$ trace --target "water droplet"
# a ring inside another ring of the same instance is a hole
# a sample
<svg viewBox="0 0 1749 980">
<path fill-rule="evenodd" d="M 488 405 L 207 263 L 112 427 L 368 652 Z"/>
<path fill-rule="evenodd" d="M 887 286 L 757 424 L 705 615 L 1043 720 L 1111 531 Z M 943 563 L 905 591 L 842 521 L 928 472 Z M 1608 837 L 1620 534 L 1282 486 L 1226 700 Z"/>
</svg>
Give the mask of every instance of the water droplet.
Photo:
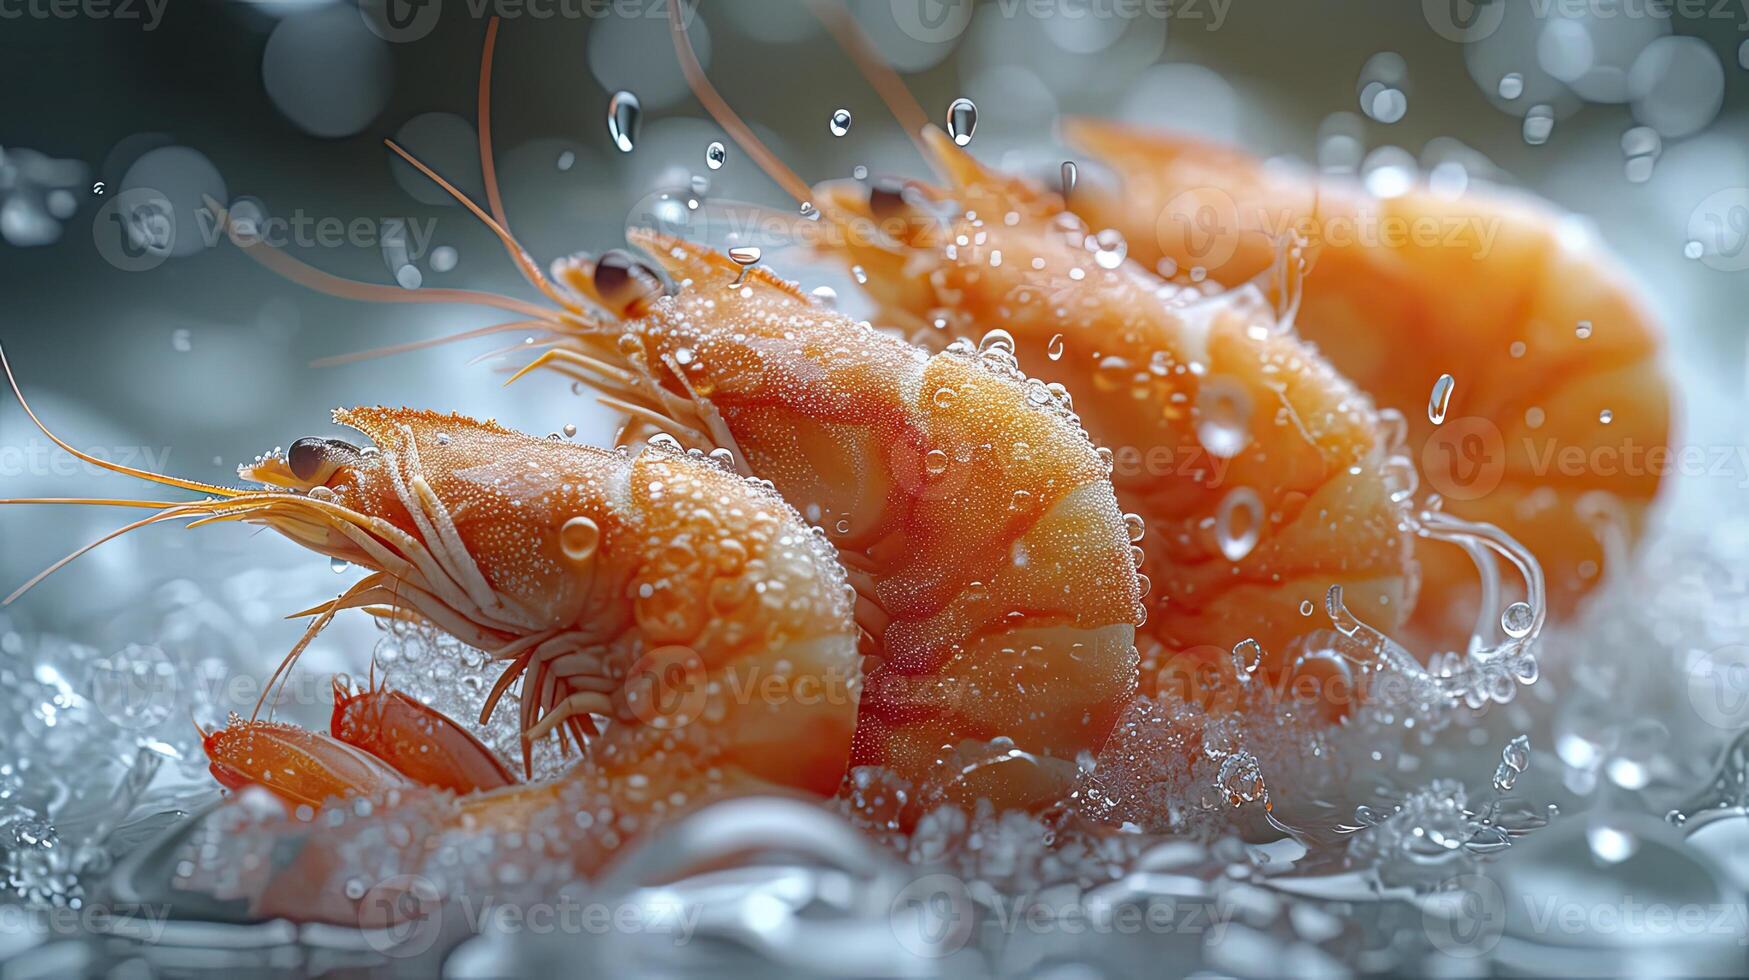
<svg viewBox="0 0 1749 980">
<path fill-rule="evenodd" d="M 976 105 L 969 99 L 961 97 L 956 99 L 950 104 L 947 115 L 948 133 L 957 146 L 967 146 L 971 141 L 976 129 L 978 111 Z"/>
<path fill-rule="evenodd" d="M 459 257 L 457 250 L 453 246 L 444 245 L 436 247 L 431 253 L 429 263 L 432 270 L 441 273 L 452 271 L 456 267 Z"/>
<path fill-rule="evenodd" d="M 1127 242 L 1120 233 L 1112 229 L 1105 229 L 1094 238 L 1094 252 L 1096 264 L 1107 270 L 1114 270 L 1122 264 L 1127 255 Z"/>
<path fill-rule="evenodd" d="M 725 145 L 720 141 L 712 141 L 707 148 L 705 157 L 708 168 L 712 170 L 719 170 L 726 163 L 727 153 Z"/>
<path fill-rule="evenodd" d="M 949 459 L 948 454 L 940 449 L 931 449 L 925 455 L 925 469 L 929 476 L 938 477 L 948 469 Z"/>
<path fill-rule="evenodd" d="M 759 262 L 762 256 L 762 250 L 756 246 L 737 246 L 729 249 L 727 254 L 732 261 L 744 268 L 749 267 Z"/>
<path fill-rule="evenodd" d="M 1527 769 L 1530 761 L 1529 740 L 1528 735 L 1520 734 L 1509 741 L 1502 751 L 1502 763 L 1521 773 Z"/>
<path fill-rule="evenodd" d="M 563 434 L 568 438 L 574 438 L 578 430 L 576 425 L 572 423 L 567 423 L 562 428 Z"/>
<path fill-rule="evenodd" d="M 1524 141 L 1531 145 L 1543 145 L 1550 137 L 1556 120 L 1552 107 L 1546 104 L 1539 104 L 1531 107 L 1524 118 L 1522 132 Z"/>
<path fill-rule="evenodd" d="M 567 558 L 577 562 L 585 561 L 592 557 L 596 550 L 600 539 L 600 530 L 595 521 L 585 516 L 578 516 L 567 520 L 561 529 L 559 537 L 560 546 Z"/>
<path fill-rule="evenodd" d="M 1052 361 L 1060 360 L 1064 353 L 1063 335 L 1060 332 L 1052 336 L 1047 345 L 1047 356 Z"/>
<path fill-rule="evenodd" d="M 1446 417 L 1455 382 L 1451 374 L 1442 374 L 1436 381 L 1431 391 L 1427 409 L 1428 419 L 1435 425 L 1442 424 Z"/>
<path fill-rule="evenodd" d="M 1060 183 L 1062 196 L 1067 199 L 1075 188 L 1078 180 L 1078 167 L 1073 161 L 1065 161 L 1061 164 L 1060 173 Z"/>
<path fill-rule="evenodd" d="M 1598 418 L 1601 424 L 1607 425 L 1613 423 L 1613 412 L 1609 409 L 1604 409 L 1600 411 Z"/>
<path fill-rule="evenodd" d="M 811 201 L 803 202 L 799 208 L 799 214 L 807 220 L 816 221 L 820 219 L 820 213 L 818 209 Z"/>
<path fill-rule="evenodd" d="M 1311 600 L 1307 599 L 1300 603 L 1299 609 L 1301 616 L 1311 616 L 1315 610 L 1315 605 Z"/>
<path fill-rule="evenodd" d="M 562 152 L 557 159 L 556 164 L 557 169 L 561 171 L 569 171 L 575 164 L 576 156 L 574 152 L 568 150 Z"/>
<path fill-rule="evenodd" d="M 337 574 L 344 573 L 351 567 L 351 563 L 338 557 L 335 557 L 330 559 L 330 566 L 332 571 Z"/>
<path fill-rule="evenodd" d="M 608 128 L 610 137 L 615 146 L 623 153 L 628 153 L 633 150 L 641 120 L 641 105 L 637 97 L 629 91 L 622 90 L 617 92 L 611 97 L 608 107 Z"/>
<path fill-rule="evenodd" d="M 1125 513 L 1123 517 L 1129 541 L 1133 543 L 1142 541 L 1146 532 L 1146 525 L 1143 519 L 1136 513 Z"/>
<path fill-rule="evenodd" d="M 1514 72 L 1505 74 L 1500 80 L 1498 87 L 1498 94 L 1503 98 L 1509 100 L 1516 99 L 1522 95 L 1524 88 L 1524 80 L 1521 74 Z"/>
<path fill-rule="evenodd" d="M 1515 639 L 1520 639 L 1528 635 L 1534 623 L 1534 611 L 1529 604 L 1522 602 L 1514 602 L 1506 607 L 1501 616 L 1501 627 L 1508 636 Z"/>
<path fill-rule="evenodd" d="M 1703 256 L 1705 249 L 1704 245 L 1700 241 L 1692 240 L 1686 243 L 1683 250 L 1685 257 L 1691 259 L 1699 259 Z"/>
<path fill-rule="evenodd" d="M 187 329 L 179 329 L 172 331 L 171 344 L 174 351 L 184 353 L 191 351 L 192 347 L 191 332 Z"/>
<path fill-rule="evenodd" d="M 1394 124 L 1403 118 L 1407 110 L 1407 65 L 1403 57 L 1394 52 L 1379 52 L 1367 60 L 1360 74 L 1358 88 L 1360 107 L 1368 117 L 1385 124 Z"/>
<path fill-rule="evenodd" d="M 1259 642 L 1253 638 L 1248 638 L 1241 641 L 1232 648 L 1232 658 L 1236 673 L 1242 678 L 1256 672 L 1263 658 L 1263 650 Z"/>
<path fill-rule="evenodd" d="M 1534 430 L 1540 428 L 1544 423 L 1546 419 L 1546 413 L 1541 407 L 1535 406 L 1530 406 L 1525 413 L 1525 420 L 1527 427 Z"/>
<path fill-rule="evenodd" d="M 1218 546 L 1229 561 L 1237 562 L 1245 558 L 1255 547 L 1260 537 L 1264 516 L 1263 504 L 1255 491 L 1248 487 L 1237 487 L 1227 493 L 1218 506 L 1215 528 Z"/>
<path fill-rule="evenodd" d="M 868 283 L 868 276 L 866 271 L 861 265 L 854 265 L 852 268 L 853 277 L 859 285 Z"/>
<path fill-rule="evenodd" d="M 1590 321 L 1579 321 L 1575 329 L 1575 334 L 1577 338 L 1582 340 L 1587 339 L 1592 335 L 1592 325 Z"/>
<path fill-rule="evenodd" d="M 1224 376 L 1208 379 L 1199 389 L 1197 397 L 1197 434 L 1200 442 L 1210 454 L 1223 459 L 1233 458 L 1250 443 L 1249 423 L 1252 411 L 1252 403 L 1250 397 L 1235 379 Z"/>
<path fill-rule="evenodd" d="M 850 131 L 853 120 L 851 112 L 845 108 L 838 108 L 831 115 L 829 121 L 829 129 L 834 137 L 843 137 Z"/>
<path fill-rule="evenodd" d="M 830 309 L 835 309 L 838 301 L 836 290 L 829 286 L 822 285 L 812 290 L 811 295 L 815 301 Z"/>
<path fill-rule="evenodd" d="M 935 390 L 932 400 L 936 407 L 944 409 L 951 407 L 954 402 L 957 395 L 954 389 L 945 386 Z"/>
</svg>

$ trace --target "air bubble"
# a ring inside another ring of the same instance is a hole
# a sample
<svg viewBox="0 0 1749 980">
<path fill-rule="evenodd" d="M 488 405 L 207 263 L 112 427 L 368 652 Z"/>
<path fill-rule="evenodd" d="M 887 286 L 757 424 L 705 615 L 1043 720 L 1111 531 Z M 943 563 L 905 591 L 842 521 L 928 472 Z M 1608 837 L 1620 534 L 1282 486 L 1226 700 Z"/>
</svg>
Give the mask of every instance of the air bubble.
<svg viewBox="0 0 1749 980">
<path fill-rule="evenodd" d="M 1497 91 L 1502 99 L 1512 100 L 1516 99 L 1522 95 L 1524 90 L 1524 79 L 1520 73 L 1506 73 L 1500 80 Z"/>
<path fill-rule="evenodd" d="M 1598 418 L 1601 424 L 1607 425 L 1613 423 L 1613 412 L 1609 409 L 1604 409 L 1600 411 Z"/>
<path fill-rule="evenodd" d="M 831 115 L 829 121 L 829 130 L 834 137 L 843 137 L 850 131 L 853 120 L 852 115 L 848 109 L 838 108 Z"/>
<path fill-rule="evenodd" d="M 1508 636 L 1515 639 L 1521 639 L 1529 634 L 1534 623 L 1534 612 L 1531 606 L 1523 602 L 1515 602 L 1506 607 L 1501 616 L 1501 627 Z"/>
<path fill-rule="evenodd" d="M 1255 673 L 1261 664 L 1263 657 L 1263 650 L 1260 643 L 1255 638 L 1248 638 L 1241 641 L 1232 648 L 1232 657 L 1236 673 L 1242 678 Z"/>
<path fill-rule="evenodd" d="M 727 149 L 721 141 L 713 141 L 708 145 L 705 155 L 706 162 L 709 169 L 714 170 L 720 169 L 726 161 L 727 155 Z"/>
<path fill-rule="evenodd" d="M 1260 537 L 1264 516 L 1264 508 L 1256 492 L 1248 487 L 1236 487 L 1221 500 L 1216 517 L 1216 531 L 1217 543 L 1223 555 L 1230 561 L 1237 562 L 1245 558 L 1255 547 Z"/>
<path fill-rule="evenodd" d="M 1047 356 L 1052 361 L 1056 361 L 1060 360 L 1064 353 L 1064 347 L 1063 336 L 1060 332 L 1052 336 L 1047 345 Z"/>
<path fill-rule="evenodd" d="M 1555 123 L 1555 115 L 1552 107 L 1546 104 L 1539 104 L 1531 107 L 1524 118 L 1522 130 L 1523 139 L 1530 145 L 1542 145 L 1548 141 Z"/>
</svg>

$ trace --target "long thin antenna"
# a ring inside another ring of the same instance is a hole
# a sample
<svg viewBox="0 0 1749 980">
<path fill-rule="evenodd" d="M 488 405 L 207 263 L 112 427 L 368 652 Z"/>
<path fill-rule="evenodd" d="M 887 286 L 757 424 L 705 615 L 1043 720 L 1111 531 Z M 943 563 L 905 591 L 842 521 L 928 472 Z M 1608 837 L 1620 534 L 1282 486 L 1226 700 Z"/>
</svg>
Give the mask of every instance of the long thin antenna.
<svg viewBox="0 0 1749 980">
<path fill-rule="evenodd" d="M 869 81 L 925 160 L 934 168 L 939 169 L 933 153 L 922 137 L 923 130 L 930 124 L 927 114 L 898 75 L 879 54 L 866 34 L 845 6 L 831 0 L 809 0 L 808 7 L 826 27 L 840 47 L 848 53 L 861 74 Z"/>
<path fill-rule="evenodd" d="M 757 164 L 799 204 L 811 201 L 811 188 L 781 161 L 752 131 L 725 101 L 705 74 L 688 37 L 680 9 L 681 0 L 672 0 L 667 4 L 669 21 L 677 56 L 690 88 L 712 117 Z"/>
</svg>

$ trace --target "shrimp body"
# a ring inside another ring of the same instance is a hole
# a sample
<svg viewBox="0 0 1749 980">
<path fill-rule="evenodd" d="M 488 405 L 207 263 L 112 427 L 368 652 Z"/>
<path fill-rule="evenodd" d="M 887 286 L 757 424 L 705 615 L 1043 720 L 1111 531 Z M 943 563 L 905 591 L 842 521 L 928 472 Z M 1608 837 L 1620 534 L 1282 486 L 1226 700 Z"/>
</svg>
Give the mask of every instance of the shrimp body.
<svg viewBox="0 0 1749 980">
<path fill-rule="evenodd" d="M 1384 432 L 1370 402 L 1303 344 L 1275 328 L 1273 311 L 1262 303 L 1174 288 L 1117 253 L 1103 254 L 1083 223 L 1063 210 L 1057 196 L 982 168 L 936 129 L 926 139 L 952 186 L 831 184 L 817 190 L 825 211 L 848 225 L 842 260 L 862 266 L 882 318 L 927 333 L 979 333 L 996 326 L 1012 335 L 1024 369 L 1072 393 L 1075 412 L 1111 455 L 1117 499 L 1146 525 L 1144 570 L 1152 583 L 1142 673 L 1143 689 L 1182 684 L 1179 669 L 1253 638 L 1268 652 L 1267 673 L 1287 669 L 1295 639 L 1311 631 L 1302 612 L 1336 584 L 1383 629 L 1395 628 L 1415 600 L 1407 529 Z"/>
<path fill-rule="evenodd" d="M 518 679 L 524 745 L 555 729 L 584 748 L 582 762 L 548 783 L 509 786 L 501 767 L 476 757 L 485 751 L 440 715 L 391 700 L 360 716 L 338 704 L 334 737 L 264 722 L 232 726 L 207 738 L 215 775 L 228 787 L 252 783 L 302 806 L 333 796 L 383 794 L 427 808 L 452 830 L 520 826 L 569 800 L 590 799 L 625 819 L 571 844 L 564 852 L 579 873 L 592 873 L 620 841 L 714 798 L 777 791 L 829 796 L 843 780 L 855 725 L 861 670 L 849 587 L 830 547 L 770 490 L 702 459 L 652 448 L 635 455 L 519 434 L 491 422 L 407 409 L 363 408 L 335 412 L 335 420 L 368 436 L 365 448 L 335 439 L 304 439 L 239 471 L 267 489 L 249 491 L 203 485 L 95 461 L 96 465 L 217 495 L 183 504 L 123 501 L 159 511 L 145 522 L 183 517 L 264 524 L 309 549 L 371 570 L 341 596 L 310 611 L 316 619 L 292 658 L 337 611 L 362 606 L 380 615 L 423 620 L 509 664 L 484 708 L 483 721 Z M 437 759 L 409 762 L 422 739 Z"/>
<path fill-rule="evenodd" d="M 1284 231 L 1307 236 L 1315 263 L 1304 281 L 1295 328 L 1361 389 L 1409 419 L 1408 446 L 1448 513 L 1502 527 L 1537 556 L 1547 576 L 1552 613 L 1566 613 L 1602 576 L 1605 552 L 1578 501 L 1599 490 L 1618 499 L 1631 535 L 1638 535 L 1663 470 L 1647 461 L 1665 452 L 1670 430 L 1669 384 L 1658 363 L 1659 329 L 1625 274 L 1588 231 L 1542 204 L 1520 196 L 1471 191 L 1455 199 L 1422 186 L 1383 200 L 1355 185 L 1272 168 L 1239 151 L 1172 134 L 1079 119 L 1067 126 L 1067 136 L 1116 172 L 1117 188 L 1090 181 L 1071 195 L 1070 204 L 1094 229 L 1114 228 L 1126 238 L 1130 256 L 1149 266 L 1201 267 L 1219 283 L 1238 284 L 1270 266 Z M 1469 561 L 1458 549 L 1432 543 L 1416 551 L 1424 582 L 1417 623 L 1444 632 L 1462 623 L 1475 578 Z M 1429 419 L 1429 393 L 1443 373 L 1457 380 L 1447 419 L 1439 425 Z"/>
<path fill-rule="evenodd" d="M 944 749 L 1011 738 L 1024 773 L 1010 779 L 978 779 L 975 793 L 1003 806 L 1029 806 L 1056 799 L 1072 775 L 1076 756 L 1099 748 L 1134 689 L 1139 585 L 1125 525 L 1099 455 L 1073 418 L 1022 376 L 1004 351 L 927 353 L 809 300 L 790 284 L 758 269 L 744 271 L 724 255 L 677 239 L 633 233 L 679 285 L 673 294 L 625 288 L 626 275 L 648 282 L 650 273 L 623 253 L 557 263 L 554 279 L 620 318 L 603 333 L 574 334 L 564 342 L 573 350 L 623 354 L 674 413 L 669 432 L 728 450 L 828 533 L 858 590 L 858 616 L 878 663 L 869 674 L 852 755 L 853 765 L 883 765 L 914 781 L 939 773 Z M 563 346 L 536 362 L 565 370 L 585 363 Z"/>
</svg>

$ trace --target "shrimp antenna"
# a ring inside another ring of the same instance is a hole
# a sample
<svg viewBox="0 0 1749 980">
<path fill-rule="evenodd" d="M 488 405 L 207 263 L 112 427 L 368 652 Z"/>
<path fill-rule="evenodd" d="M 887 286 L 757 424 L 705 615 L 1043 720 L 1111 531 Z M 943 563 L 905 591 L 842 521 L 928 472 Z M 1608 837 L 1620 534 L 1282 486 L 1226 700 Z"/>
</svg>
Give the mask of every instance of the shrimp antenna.
<svg viewBox="0 0 1749 980">
<path fill-rule="evenodd" d="M 896 72 L 879 54 L 866 34 L 844 5 L 828 0 L 809 0 L 808 5 L 813 14 L 820 20 L 878 94 L 924 159 L 940 175 L 945 176 L 936 154 L 923 139 L 922 133 L 930 124 L 927 114 Z"/>
<path fill-rule="evenodd" d="M 799 204 L 808 202 L 811 197 L 810 186 L 784 164 L 779 157 L 762 142 L 723 98 L 707 77 L 690 42 L 681 10 L 681 0 L 674 0 L 666 5 L 677 57 L 690 89 L 711 116 L 756 163 L 765 174 L 778 184 Z"/>
<path fill-rule="evenodd" d="M 12 391 L 21 406 L 38 429 L 60 448 L 82 461 L 108 471 L 124 474 L 155 483 L 229 498 L 243 496 L 251 491 L 193 481 L 132 467 L 98 458 L 73 447 L 47 428 L 28 404 L 16 379 L 2 347 L 0 347 L 0 362 Z"/>
</svg>

